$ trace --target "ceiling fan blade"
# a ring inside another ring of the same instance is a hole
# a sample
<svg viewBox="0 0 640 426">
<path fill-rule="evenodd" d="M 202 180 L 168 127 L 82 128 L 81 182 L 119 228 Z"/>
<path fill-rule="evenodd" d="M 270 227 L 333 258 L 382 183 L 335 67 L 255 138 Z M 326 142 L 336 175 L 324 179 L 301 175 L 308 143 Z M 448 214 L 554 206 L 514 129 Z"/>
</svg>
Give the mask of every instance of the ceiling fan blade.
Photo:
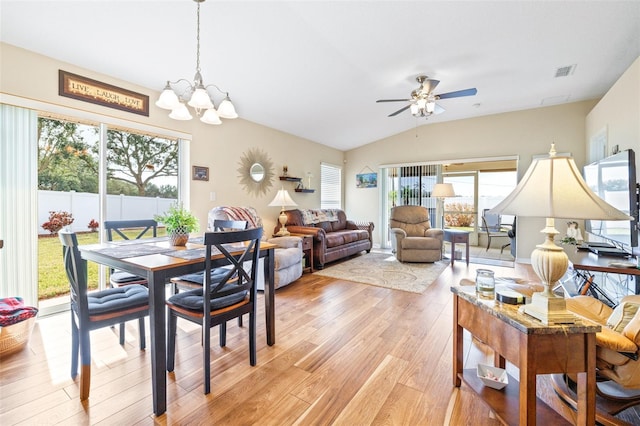
<svg viewBox="0 0 640 426">
<path fill-rule="evenodd" d="M 376 103 L 389 102 L 407 102 L 411 100 L 409 99 L 380 99 L 382 100 L 377 100 Z"/>
<path fill-rule="evenodd" d="M 436 95 L 436 99 L 443 99 L 459 97 L 470 96 L 476 95 L 478 89 L 474 88 L 469 88 L 471 89 L 467 89 L 451 92 L 445 93 L 438 95 Z"/>
<path fill-rule="evenodd" d="M 404 107 L 393 113 L 389 115 L 388 116 L 388 117 L 392 117 L 397 115 L 406 110 L 409 109 L 411 105 L 408 105 Z"/>
<path fill-rule="evenodd" d="M 436 103 L 435 105 L 434 112 L 435 115 L 440 114 L 446 111 L 445 109 L 440 106 L 440 105 Z"/>
<path fill-rule="evenodd" d="M 423 89 L 427 92 L 425 93 L 431 93 L 436 88 L 440 81 L 438 80 L 430 79 L 426 79 L 422 84 Z"/>
</svg>

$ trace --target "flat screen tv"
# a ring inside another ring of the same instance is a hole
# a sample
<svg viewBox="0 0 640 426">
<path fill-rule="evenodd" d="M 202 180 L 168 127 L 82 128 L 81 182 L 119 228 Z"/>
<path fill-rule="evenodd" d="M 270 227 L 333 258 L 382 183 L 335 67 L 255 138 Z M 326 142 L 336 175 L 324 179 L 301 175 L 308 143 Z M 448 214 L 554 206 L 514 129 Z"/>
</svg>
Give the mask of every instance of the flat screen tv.
<svg viewBox="0 0 640 426">
<path fill-rule="evenodd" d="M 587 232 L 627 247 L 638 247 L 638 203 L 635 155 L 633 150 L 629 149 L 595 162 L 584 167 L 584 177 L 588 187 L 604 200 L 618 209 L 632 216 L 635 220 L 629 221 L 615 221 L 585 220 L 585 227 Z"/>
</svg>

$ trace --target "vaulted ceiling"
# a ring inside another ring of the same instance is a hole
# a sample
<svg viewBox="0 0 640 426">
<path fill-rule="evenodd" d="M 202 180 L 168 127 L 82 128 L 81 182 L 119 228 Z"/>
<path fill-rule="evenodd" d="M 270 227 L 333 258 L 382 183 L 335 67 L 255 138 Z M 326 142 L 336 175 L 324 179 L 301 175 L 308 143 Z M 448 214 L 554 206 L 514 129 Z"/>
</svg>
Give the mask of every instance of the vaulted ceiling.
<svg viewBox="0 0 640 426">
<path fill-rule="evenodd" d="M 201 70 L 206 85 L 212 83 L 229 92 L 240 117 L 344 151 L 422 125 L 601 97 L 640 54 L 640 1 L 346 1 L 231 1 L 209 0 L 201 5 Z M 144 1 L 46 1 L 0 0 L 0 38 L 4 42 L 159 91 L 167 80 L 192 79 L 196 68 L 196 3 L 190 0 Z M 389 119 L 391 113 L 402 107 L 404 103 L 375 103 L 378 98 L 407 98 L 418 85 L 414 78 L 421 73 L 441 81 L 435 93 L 477 87 L 477 96 L 443 100 L 438 103 L 447 111 L 427 119 L 416 119 L 407 111 Z M 556 77 L 558 68 L 573 66 L 568 76 Z"/>
</svg>

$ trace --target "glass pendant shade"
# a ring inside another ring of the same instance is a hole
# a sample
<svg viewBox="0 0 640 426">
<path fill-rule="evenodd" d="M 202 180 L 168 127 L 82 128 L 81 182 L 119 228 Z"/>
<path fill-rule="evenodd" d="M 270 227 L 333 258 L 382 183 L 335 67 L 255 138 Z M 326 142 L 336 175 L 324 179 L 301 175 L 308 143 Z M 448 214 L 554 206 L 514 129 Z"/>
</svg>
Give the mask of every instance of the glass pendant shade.
<svg viewBox="0 0 640 426">
<path fill-rule="evenodd" d="M 188 105 L 193 107 L 197 110 L 203 110 L 213 108 L 214 106 L 207 92 L 204 88 L 197 88 L 193 93 L 190 100 L 189 99 Z"/>
<path fill-rule="evenodd" d="M 159 98 L 155 103 L 156 106 L 163 109 L 172 110 L 179 106 L 180 101 L 174 91 L 167 85 L 161 94 Z"/>
<path fill-rule="evenodd" d="M 170 118 L 177 120 L 190 120 L 193 118 L 186 106 L 185 104 L 180 102 L 178 106 L 179 107 L 174 108 L 169 115 Z"/>
<path fill-rule="evenodd" d="M 218 114 L 214 108 L 209 108 L 211 109 L 207 109 L 200 119 L 203 123 L 215 125 L 218 125 L 222 123 L 218 115 Z"/>
<path fill-rule="evenodd" d="M 218 108 L 218 115 L 223 118 L 228 119 L 233 119 L 239 117 L 235 110 L 235 108 L 227 95 L 221 103 Z"/>
<path fill-rule="evenodd" d="M 411 104 L 410 109 L 412 115 L 414 115 L 414 116 L 419 114 L 419 109 L 420 109 L 418 105 L 416 104 Z"/>
<path fill-rule="evenodd" d="M 426 112 L 430 114 L 434 112 L 435 108 L 435 102 L 431 101 L 428 101 L 426 104 Z"/>
</svg>

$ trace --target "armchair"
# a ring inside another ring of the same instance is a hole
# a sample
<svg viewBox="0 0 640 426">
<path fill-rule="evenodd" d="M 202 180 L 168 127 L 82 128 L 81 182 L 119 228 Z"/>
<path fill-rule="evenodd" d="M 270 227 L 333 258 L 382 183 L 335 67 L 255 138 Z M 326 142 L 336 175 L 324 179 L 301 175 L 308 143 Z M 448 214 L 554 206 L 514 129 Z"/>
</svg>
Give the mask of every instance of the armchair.
<svg viewBox="0 0 640 426">
<path fill-rule="evenodd" d="M 390 225 L 392 236 L 396 241 L 396 256 L 399 261 L 404 262 L 433 262 L 441 260 L 444 233 L 442 229 L 431 228 L 428 211 L 427 208 L 420 206 L 399 206 L 391 209 L 390 221 Z"/>
<path fill-rule="evenodd" d="M 594 322 L 602 326 L 602 331 L 596 335 L 596 362 L 598 409 L 614 415 L 631 406 L 640 404 L 640 360 L 638 360 L 640 343 L 640 295 L 629 295 L 622 298 L 619 304 L 614 310 L 597 299 L 589 296 L 575 296 L 566 300 L 568 310 L 581 317 Z M 558 385 L 558 380 L 554 380 L 554 386 Z"/>
</svg>

